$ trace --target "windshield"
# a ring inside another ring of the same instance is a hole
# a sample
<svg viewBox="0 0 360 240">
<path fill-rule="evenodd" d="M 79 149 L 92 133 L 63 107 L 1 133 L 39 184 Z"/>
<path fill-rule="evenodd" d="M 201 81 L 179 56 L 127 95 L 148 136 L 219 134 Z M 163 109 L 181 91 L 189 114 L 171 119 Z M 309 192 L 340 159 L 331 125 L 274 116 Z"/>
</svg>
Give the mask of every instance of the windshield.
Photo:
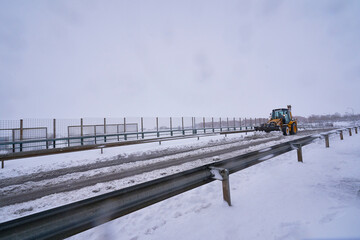
<svg viewBox="0 0 360 240">
<path fill-rule="evenodd" d="M 288 123 L 290 120 L 289 113 L 288 115 L 288 110 L 286 109 L 279 109 L 277 110 L 273 110 L 272 113 L 272 119 L 281 119 L 285 118 L 284 121 L 285 119 L 284 123 Z"/>
</svg>

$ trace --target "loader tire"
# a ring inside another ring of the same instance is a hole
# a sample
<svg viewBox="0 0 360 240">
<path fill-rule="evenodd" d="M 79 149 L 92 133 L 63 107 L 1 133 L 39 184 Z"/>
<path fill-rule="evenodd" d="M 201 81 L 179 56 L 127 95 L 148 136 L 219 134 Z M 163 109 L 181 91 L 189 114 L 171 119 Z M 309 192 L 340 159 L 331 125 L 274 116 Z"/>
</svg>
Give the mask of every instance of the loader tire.
<svg viewBox="0 0 360 240">
<path fill-rule="evenodd" d="M 291 125 L 291 129 L 290 134 L 293 135 L 297 134 L 297 129 L 298 131 L 297 126 L 297 125 L 298 124 L 294 123 Z"/>
<path fill-rule="evenodd" d="M 285 136 L 289 135 L 290 131 L 288 126 L 284 126 L 286 127 L 283 127 L 282 132 L 283 130 L 283 135 Z"/>
</svg>

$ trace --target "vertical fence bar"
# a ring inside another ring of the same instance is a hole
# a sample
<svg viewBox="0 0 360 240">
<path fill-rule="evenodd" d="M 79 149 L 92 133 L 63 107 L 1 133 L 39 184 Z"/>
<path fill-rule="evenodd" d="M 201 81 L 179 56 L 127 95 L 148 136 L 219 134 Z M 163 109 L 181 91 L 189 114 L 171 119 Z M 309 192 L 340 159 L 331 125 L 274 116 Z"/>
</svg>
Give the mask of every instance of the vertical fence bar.
<svg viewBox="0 0 360 240">
<path fill-rule="evenodd" d="M 81 130 L 80 128 L 81 132 L 81 145 L 83 145 L 83 118 L 81 118 L 80 120 Z"/>
<path fill-rule="evenodd" d="M 183 135 L 185 135 L 184 124 L 184 117 L 182 117 L 182 131 Z"/>
<path fill-rule="evenodd" d="M 220 132 L 222 132 L 222 122 L 221 117 L 219 118 L 220 122 L 220 126 L 219 124 L 220 128 Z"/>
<path fill-rule="evenodd" d="M 206 127 L 205 124 L 206 126 L 205 121 L 205 117 L 203 117 L 203 123 L 204 133 L 206 133 Z"/>
<path fill-rule="evenodd" d="M 20 119 L 20 141 L 23 141 L 23 119 Z M 24 144 L 20 143 L 20 152 L 22 152 L 23 145 Z"/>
<path fill-rule="evenodd" d="M 125 116 L 123 122 L 124 120 L 124 140 L 127 140 L 127 136 L 126 131 L 127 133 L 126 124 L 126 118 Z"/>
<path fill-rule="evenodd" d="M 107 134 L 106 129 L 106 118 L 104 118 L 104 141 L 105 143 L 107 141 L 106 136 L 106 132 Z"/>
<path fill-rule="evenodd" d="M 234 131 L 236 131 L 236 124 L 235 117 L 233 118 L 234 126 Z"/>
<path fill-rule="evenodd" d="M 96 145 L 97 143 L 97 139 L 96 135 L 97 135 L 96 129 L 96 125 L 94 125 L 94 140 Z M 118 126 L 117 128 L 117 133 L 118 131 Z"/>
<path fill-rule="evenodd" d="M 144 134 L 143 121 L 143 117 L 141 117 L 141 129 L 142 135 L 142 139 L 144 139 Z"/>
<path fill-rule="evenodd" d="M 213 134 L 215 132 L 214 125 L 214 118 L 212 116 L 212 128 Z"/>
<path fill-rule="evenodd" d="M 53 140 L 54 138 L 53 144 L 53 148 L 56 148 L 56 139 L 55 141 L 56 137 L 56 119 L 53 119 Z"/>
<path fill-rule="evenodd" d="M 241 119 L 240 117 L 239 120 L 239 128 L 240 126 L 239 130 L 242 130 Z"/>
<path fill-rule="evenodd" d="M 173 136 L 172 125 L 172 117 L 170 117 L 170 130 L 171 136 Z"/>
<path fill-rule="evenodd" d="M 230 131 L 229 124 L 229 118 L 227 116 L 227 127 L 228 131 Z"/>
<path fill-rule="evenodd" d="M 161 136 L 160 135 L 159 130 L 158 117 L 156 117 L 156 123 L 157 137 Z"/>
</svg>

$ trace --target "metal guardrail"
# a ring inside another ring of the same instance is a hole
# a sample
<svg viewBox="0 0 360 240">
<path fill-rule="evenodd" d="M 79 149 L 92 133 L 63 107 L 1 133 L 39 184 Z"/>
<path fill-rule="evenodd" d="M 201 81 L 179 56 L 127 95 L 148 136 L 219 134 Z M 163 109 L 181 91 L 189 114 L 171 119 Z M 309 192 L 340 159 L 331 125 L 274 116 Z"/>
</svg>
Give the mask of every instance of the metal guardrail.
<svg viewBox="0 0 360 240">
<path fill-rule="evenodd" d="M 326 146 L 328 148 L 329 134 L 339 133 L 342 140 L 344 128 L 337 131 L 333 131 L 325 134 L 305 137 L 249 153 L 234 157 L 218 162 L 206 165 L 172 175 L 147 182 L 91 198 L 24 217 L 6 222 L 0 224 L 0 239 L 60 239 L 68 237 L 96 226 L 153 204 L 192 189 L 211 182 L 217 179 L 223 181 L 224 198 L 231 206 L 228 175 L 262 162 L 279 155 L 297 149 L 298 153 L 298 161 L 302 163 L 302 155 L 301 150 L 302 146 L 308 145 L 318 138 L 325 138 Z M 351 128 L 347 128 L 351 136 Z M 357 134 L 358 127 L 355 127 L 355 131 Z"/>
</svg>

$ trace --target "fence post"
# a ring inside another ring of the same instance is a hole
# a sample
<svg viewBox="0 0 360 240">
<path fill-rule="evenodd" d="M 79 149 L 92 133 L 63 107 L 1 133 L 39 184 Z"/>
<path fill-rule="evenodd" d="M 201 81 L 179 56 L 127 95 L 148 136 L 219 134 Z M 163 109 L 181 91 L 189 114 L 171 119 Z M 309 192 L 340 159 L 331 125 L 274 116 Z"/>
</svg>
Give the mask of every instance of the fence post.
<svg viewBox="0 0 360 240">
<path fill-rule="evenodd" d="M 141 117 L 141 129 L 142 135 L 142 139 L 144 139 L 144 134 L 143 121 L 143 117 Z"/>
<path fill-rule="evenodd" d="M 157 133 L 157 137 L 159 137 L 160 136 L 159 131 L 158 121 L 158 117 L 156 117 L 156 125 Z"/>
<path fill-rule="evenodd" d="M 222 132 L 222 121 L 220 116 L 219 121 L 220 119 L 220 132 Z"/>
<path fill-rule="evenodd" d="M 194 133 L 197 134 L 196 120 L 196 117 L 193 117 L 194 123 Z"/>
<path fill-rule="evenodd" d="M 358 134 L 358 130 L 356 126 L 355 129 L 355 133 Z"/>
<path fill-rule="evenodd" d="M 53 137 L 54 139 L 53 144 L 53 148 L 56 148 L 56 139 L 55 141 L 56 137 L 56 119 L 53 119 Z"/>
<path fill-rule="evenodd" d="M 23 119 L 20 119 L 20 141 L 23 141 Z M 20 143 L 20 152 L 22 152 L 22 149 L 23 145 L 24 144 Z"/>
<path fill-rule="evenodd" d="M 172 125 L 172 117 L 170 117 L 170 130 L 171 136 L 173 136 Z"/>
<path fill-rule="evenodd" d="M 94 125 L 94 136 L 95 144 L 97 144 L 97 140 L 96 133 L 97 135 L 96 129 L 96 125 Z M 117 126 L 117 134 L 119 132 L 118 125 Z"/>
<path fill-rule="evenodd" d="M 242 130 L 241 119 L 240 117 L 239 119 L 239 123 L 240 127 L 239 130 Z"/>
<path fill-rule="evenodd" d="M 83 145 L 83 118 L 80 119 L 81 131 L 81 145 Z"/>
<path fill-rule="evenodd" d="M 104 118 L 104 142 L 108 141 L 106 139 L 106 132 L 107 134 L 106 129 L 106 118 Z M 119 133 L 120 135 L 120 132 Z"/>
<path fill-rule="evenodd" d="M 349 130 L 349 136 L 352 136 L 352 132 L 350 127 L 348 130 Z"/>
<path fill-rule="evenodd" d="M 340 139 L 343 140 L 343 132 L 344 131 L 340 130 Z"/>
<path fill-rule="evenodd" d="M 206 132 L 206 128 L 205 117 L 203 117 L 203 130 L 205 134 Z"/>
<path fill-rule="evenodd" d="M 229 124 L 229 118 L 227 116 L 227 127 L 228 131 L 230 131 Z"/>
<path fill-rule="evenodd" d="M 235 117 L 233 118 L 234 126 L 234 131 L 236 131 L 236 124 Z"/>
<path fill-rule="evenodd" d="M 183 135 L 185 135 L 184 124 L 184 117 L 182 117 L 182 131 Z"/>
<path fill-rule="evenodd" d="M 212 128 L 213 134 L 215 132 L 214 125 L 214 118 L 212 116 Z"/>
<path fill-rule="evenodd" d="M 124 140 L 127 140 L 127 136 L 126 131 L 127 131 L 126 126 L 126 117 L 124 117 Z"/>
</svg>

